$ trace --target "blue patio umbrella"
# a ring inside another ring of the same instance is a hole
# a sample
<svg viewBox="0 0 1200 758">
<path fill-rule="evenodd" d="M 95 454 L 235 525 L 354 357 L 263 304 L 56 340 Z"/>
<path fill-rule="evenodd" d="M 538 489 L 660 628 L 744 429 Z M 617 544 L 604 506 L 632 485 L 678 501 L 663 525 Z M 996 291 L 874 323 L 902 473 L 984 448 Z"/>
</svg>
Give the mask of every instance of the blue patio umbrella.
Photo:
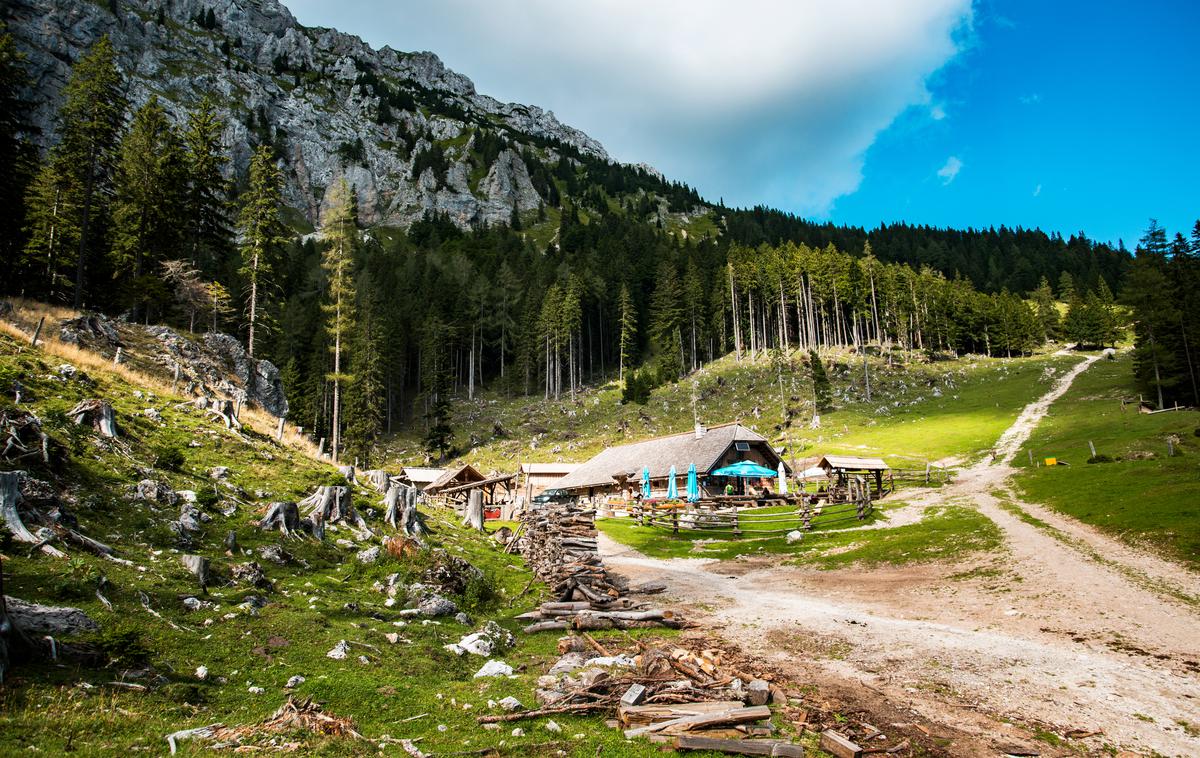
<svg viewBox="0 0 1200 758">
<path fill-rule="evenodd" d="M 672 465 L 669 471 L 666 497 L 669 499 L 678 499 L 678 493 L 676 479 L 676 469 L 674 465 Z"/>
<path fill-rule="evenodd" d="M 715 476 L 720 476 L 757 479 L 758 478 L 775 478 L 777 471 L 748 460 L 743 460 L 724 467 L 710 473 Z"/>
<path fill-rule="evenodd" d="M 689 464 L 687 486 L 687 500 L 690 502 L 696 502 L 700 500 L 700 493 L 696 467 L 694 463 Z"/>
<path fill-rule="evenodd" d="M 642 493 L 644 498 L 649 499 L 651 498 L 651 491 L 650 474 L 648 468 L 644 466 L 642 473 Z"/>
</svg>

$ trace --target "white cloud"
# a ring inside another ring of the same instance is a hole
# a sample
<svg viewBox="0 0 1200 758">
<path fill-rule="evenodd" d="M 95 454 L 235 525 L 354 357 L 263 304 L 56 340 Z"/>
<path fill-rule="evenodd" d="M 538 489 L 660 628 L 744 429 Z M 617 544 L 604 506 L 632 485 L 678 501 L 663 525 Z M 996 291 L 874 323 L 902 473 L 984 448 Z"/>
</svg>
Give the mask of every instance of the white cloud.
<svg viewBox="0 0 1200 758">
<path fill-rule="evenodd" d="M 947 114 L 943 106 L 937 103 L 930 108 L 930 115 L 933 120 L 938 121 L 945 119 Z"/>
<path fill-rule="evenodd" d="M 1033 192 L 1033 197 L 1037 197 L 1040 196 L 1042 189 L 1042 184 L 1040 183 L 1036 185 L 1036 186 Z"/>
<path fill-rule="evenodd" d="M 1024 105 L 1035 105 L 1041 101 L 1041 95 L 1035 92 L 1030 94 L 1020 96 L 1019 101 Z"/>
<path fill-rule="evenodd" d="M 506 100 L 536 104 L 554 110 L 560 119 L 597 137 L 618 160 L 650 162 L 670 177 L 694 183 L 705 195 L 739 204 L 767 202 L 810 213 L 826 211 L 834 199 L 858 188 L 865 153 L 879 133 L 910 105 L 929 106 L 932 98 L 924 82 L 960 50 L 959 33 L 972 24 L 972 0 L 812 0 L 802 3 L 750 0 L 734 4 L 719 0 L 444 0 L 438 3 L 296 0 L 289 4 L 302 23 L 330 25 L 364 36 L 370 43 L 404 50 L 433 49 L 449 66 L 474 79 L 479 91 Z"/>
<path fill-rule="evenodd" d="M 942 168 L 937 171 L 937 176 L 941 178 L 944 186 L 953 182 L 961 170 L 964 164 L 957 156 L 950 156 Z"/>
</svg>

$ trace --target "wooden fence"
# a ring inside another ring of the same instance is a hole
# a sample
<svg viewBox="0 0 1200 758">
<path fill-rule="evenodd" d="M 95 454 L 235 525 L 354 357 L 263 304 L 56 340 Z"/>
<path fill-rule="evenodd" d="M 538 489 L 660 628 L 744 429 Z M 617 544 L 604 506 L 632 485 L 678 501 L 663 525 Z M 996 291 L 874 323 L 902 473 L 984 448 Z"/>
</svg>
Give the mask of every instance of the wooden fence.
<svg viewBox="0 0 1200 758">
<path fill-rule="evenodd" d="M 668 529 L 674 534 L 682 532 L 699 533 L 730 534 L 734 537 L 779 535 L 798 530 L 811 531 L 814 527 L 863 520 L 871 515 L 873 508 L 870 498 L 860 496 L 856 501 L 837 503 L 817 503 L 809 498 L 798 498 L 785 509 L 718 501 L 703 501 L 696 503 L 677 502 L 634 504 L 630 514 L 640 526 Z"/>
</svg>

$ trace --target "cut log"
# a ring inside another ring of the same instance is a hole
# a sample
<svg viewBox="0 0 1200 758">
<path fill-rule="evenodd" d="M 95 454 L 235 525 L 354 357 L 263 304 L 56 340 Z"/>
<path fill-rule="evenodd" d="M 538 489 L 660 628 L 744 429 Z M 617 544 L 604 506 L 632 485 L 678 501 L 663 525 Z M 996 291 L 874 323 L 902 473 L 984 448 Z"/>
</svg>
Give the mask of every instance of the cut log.
<svg viewBox="0 0 1200 758">
<path fill-rule="evenodd" d="M 766 706 L 755 706 L 753 707 L 741 707 L 710 713 L 706 713 L 678 718 L 628 730 L 624 733 L 626 738 L 667 731 L 671 733 L 684 732 L 709 727 L 741 724 L 770 718 L 771 714 L 770 708 Z"/>
<path fill-rule="evenodd" d="M 803 746 L 784 741 L 772 740 L 753 740 L 719 739 L 708 737 L 682 735 L 674 739 L 674 747 L 678 750 L 700 750 L 713 751 L 739 755 L 766 756 L 779 756 L 785 758 L 804 758 L 805 754 Z"/>
<path fill-rule="evenodd" d="M 821 734 L 819 748 L 839 758 L 860 758 L 863 754 L 862 748 L 839 733 L 832 730 L 826 730 Z"/>
<path fill-rule="evenodd" d="M 65 553 L 30 532 L 20 517 L 18 506 L 21 501 L 20 482 L 25 475 L 25 471 L 0 472 L 0 516 L 8 529 L 17 541 L 35 546 L 45 554 L 60 558 L 69 557 Z"/>
<path fill-rule="evenodd" d="M 624 727 L 636 727 L 703 714 L 717 713 L 740 709 L 744 706 L 740 701 L 707 701 L 673 704 L 625 705 L 622 698 L 622 704 L 618 709 L 618 717 Z"/>
</svg>

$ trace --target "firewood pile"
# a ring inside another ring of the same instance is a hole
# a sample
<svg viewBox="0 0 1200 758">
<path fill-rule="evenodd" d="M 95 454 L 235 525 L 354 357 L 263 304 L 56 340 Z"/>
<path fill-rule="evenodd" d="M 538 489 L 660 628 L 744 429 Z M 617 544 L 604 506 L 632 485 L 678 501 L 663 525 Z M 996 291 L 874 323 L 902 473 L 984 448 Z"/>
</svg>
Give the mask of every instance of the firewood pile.
<svg viewBox="0 0 1200 758">
<path fill-rule="evenodd" d="M 605 605 L 622 594 L 608 576 L 597 551 L 594 510 L 573 504 L 550 505 L 534 509 L 528 509 L 524 512 L 519 530 L 524 532 L 517 544 L 527 564 L 538 579 L 546 583 L 552 595 L 564 601 L 588 601 Z"/>
<path fill-rule="evenodd" d="M 588 600 L 552 602 L 543 603 L 535 610 L 521 615 L 516 618 L 532 622 L 523 630 L 527 633 L 574 630 L 585 631 L 657 627 L 684 628 L 689 624 L 672 611 L 652 607 L 649 603 L 627 598 L 611 598 L 601 603 Z"/>
<path fill-rule="evenodd" d="M 768 681 L 734 667 L 721 650 L 691 650 L 668 641 L 652 645 L 631 639 L 625 653 L 608 648 L 585 632 L 559 639 L 560 658 L 537 682 L 537 708 L 477 717 L 479 724 L 515 721 L 562 713 L 610 713 L 609 726 L 622 729 L 627 738 L 642 737 L 683 748 L 720 750 L 724 752 L 757 755 L 803 756 L 802 748 L 779 735 L 771 723 L 772 705 L 786 706 L 789 700 L 782 689 Z"/>
</svg>

